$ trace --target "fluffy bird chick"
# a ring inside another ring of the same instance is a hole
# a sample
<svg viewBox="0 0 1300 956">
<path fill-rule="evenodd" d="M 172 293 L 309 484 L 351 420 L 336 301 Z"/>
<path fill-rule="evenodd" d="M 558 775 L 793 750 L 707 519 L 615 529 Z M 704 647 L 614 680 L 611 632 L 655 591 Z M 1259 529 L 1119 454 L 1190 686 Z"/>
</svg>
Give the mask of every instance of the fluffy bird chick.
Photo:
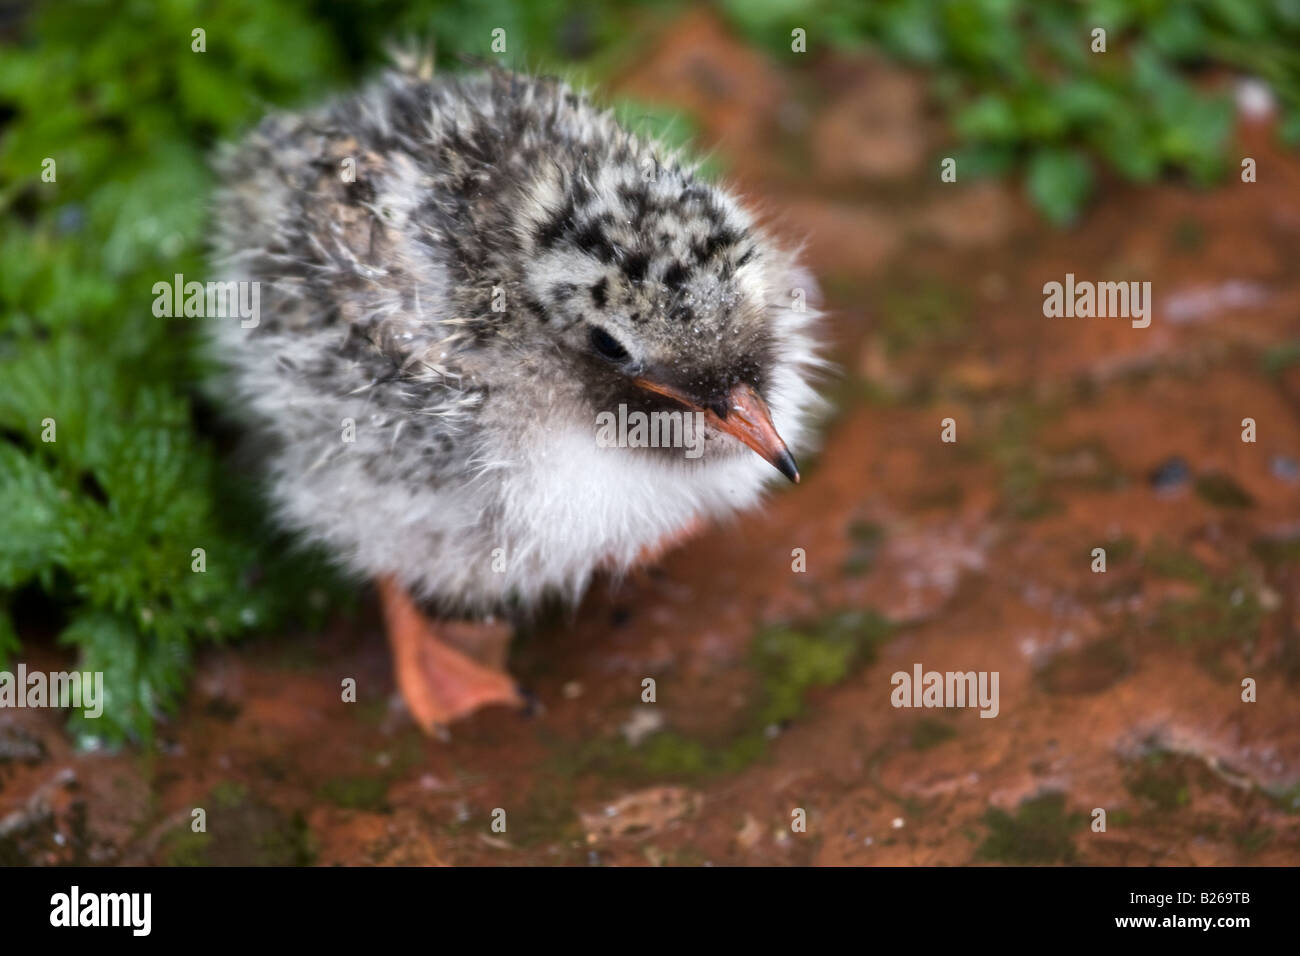
<svg viewBox="0 0 1300 956">
<path fill-rule="evenodd" d="M 789 447 L 803 448 L 815 399 L 815 310 L 802 306 L 810 281 L 728 193 L 703 181 L 662 144 L 638 137 L 558 80 L 500 72 L 458 78 L 393 71 L 362 91 L 309 112 L 270 115 L 243 143 L 222 153 L 215 242 L 226 279 L 261 283 L 258 323 L 219 322 L 214 343 L 231 371 L 234 401 L 266 443 L 270 493 L 282 521 L 330 549 L 349 570 L 378 580 L 400 686 L 416 720 L 429 731 L 488 703 L 519 702 L 512 680 L 485 661 L 475 630 L 452 620 L 524 612 L 551 593 L 576 600 L 597 570 L 625 571 L 703 522 L 756 504 L 768 478 L 799 475 Z M 597 439 L 600 412 L 683 413 L 704 424 L 702 447 L 603 447 Z"/>
</svg>

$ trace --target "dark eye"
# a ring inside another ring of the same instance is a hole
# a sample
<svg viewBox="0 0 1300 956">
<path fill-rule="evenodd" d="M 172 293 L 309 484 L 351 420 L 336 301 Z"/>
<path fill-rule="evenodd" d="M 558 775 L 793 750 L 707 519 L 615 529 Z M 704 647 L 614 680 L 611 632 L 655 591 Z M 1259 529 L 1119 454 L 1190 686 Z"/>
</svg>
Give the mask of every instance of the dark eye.
<svg viewBox="0 0 1300 956">
<path fill-rule="evenodd" d="M 625 347 L 615 338 L 599 327 L 592 327 L 590 337 L 591 345 L 594 351 L 602 357 L 613 362 L 622 362 L 628 358 L 629 354 Z"/>
</svg>

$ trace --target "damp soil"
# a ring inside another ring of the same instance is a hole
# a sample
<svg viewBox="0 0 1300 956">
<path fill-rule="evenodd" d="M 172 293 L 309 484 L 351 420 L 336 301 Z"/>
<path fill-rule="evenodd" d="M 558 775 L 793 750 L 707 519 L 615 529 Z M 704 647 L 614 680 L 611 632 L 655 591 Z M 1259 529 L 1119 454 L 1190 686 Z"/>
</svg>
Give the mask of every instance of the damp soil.
<svg viewBox="0 0 1300 956">
<path fill-rule="evenodd" d="M 619 92 L 688 113 L 717 162 L 789 240 L 804 242 L 839 372 L 825 387 L 833 406 L 800 486 L 776 490 L 766 507 L 701 535 L 625 581 L 600 581 L 577 609 L 553 615 L 515 640 L 510 666 L 536 700 L 530 712 L 485 711 L 456 726 L 447 740 L 425 738 L 401 709 L 373 597 L 319 633 L 273 634 L 202 654 L 182 711 L 160 723 L 155 748 L 78 751 L 57 713 L 12 710 L 0 716 L 0 863 L 599 865 L 804 864 L 1294 864 L 1300 861 L 1300 281 L 1300 157 L 1280 150 L 1267 124 L 1240 128 L 1235 149 L 1258 160 L 1259 182 L 1199 190 L 1172 182 L 1137 189 L 1113 183 L 1075 229 L 1055 232 L 1038 221 L 1013 183 L 939 183 L 945 141 L 920 77 L 862 58 L 776 66 L 734 39 L 710 16 L 692 13 L 658 33 L 620 79 Z M 1044 318 L 1042 285 L 1069 272 L 1082 279 L 1152 281 L 1155 319 L 1143 330 L 1120 318 Z M 893 706 L 893 673 L 925 670 L 999 673 L 999 713 Z M 68 666 L 53 644 L 31 643 L 28 667 Z M 356 680 L 357 702 L 342 702 L 344 679 Z M 1243 418 L 1256 422 L 1256 442 L 1242 442 Z"/>
</svg>

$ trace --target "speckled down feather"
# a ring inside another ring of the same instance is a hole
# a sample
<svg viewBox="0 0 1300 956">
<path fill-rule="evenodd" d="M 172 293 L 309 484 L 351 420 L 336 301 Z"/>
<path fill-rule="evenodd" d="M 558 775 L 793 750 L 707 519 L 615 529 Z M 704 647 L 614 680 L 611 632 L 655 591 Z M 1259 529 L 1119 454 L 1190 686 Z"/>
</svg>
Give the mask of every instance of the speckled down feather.
<svg viewBox="0 0 1300 956">
<path fill-rule="evenodd" d="M 752 506 L 776 471 L 728 435 L 710 433 L 703 457 L 690 461 L 677 449 L 600 448 L 595 441 L 597 412 L 636 398 L 624 375 L 590 355 L 590 329 L 598 326 L 626 345 L 632 367 L 654 366 L 697 392 L 745 379 L 761 391 L 792 451 L 806 450 L 817 359 L 812 328 L 818 313 L 795 300 L 812 282 L 735 201 L 660 144 L 639 138 L 558 80 L 497 72 L 458 78 L 392 71 L 361 91 L 308 112 L 274 114 L 221 156 L 214 239 L 221 279 L 260 282 L 262 307 L 257 327 L 212 319 L 213 347 L 227 366 L 226 400 L 263 440 L 270 495 L 283 522 L 329 547 L 348 568 L 365 575 L 394 574 L 418 595 L 461 613 L 526 608 L 551 592 L 576 599 L 597 569 L 625 570 L 642 550 L 694 521 Z"/>
</svg>

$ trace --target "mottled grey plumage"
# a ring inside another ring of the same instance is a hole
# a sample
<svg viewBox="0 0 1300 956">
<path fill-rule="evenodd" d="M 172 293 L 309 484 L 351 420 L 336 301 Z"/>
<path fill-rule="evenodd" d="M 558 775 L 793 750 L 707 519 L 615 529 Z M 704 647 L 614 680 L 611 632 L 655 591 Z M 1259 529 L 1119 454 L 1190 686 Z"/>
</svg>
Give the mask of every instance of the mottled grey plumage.
<svg viewBox="0 0 1300 956">
<path fill-rule="evenodd" d="M 815 399 L 808 377 L 818 364 L 810 326 L 817 313 L 791 299 L 811 284 L 728 194 L 706 183 L 662 145 L 636 137 L 559 81 L 500 72 L 458 78 L 393 71 L 364 90 L 306 113 L 270 115 L 244 142 L 222 154 L 215 242 L 225 278 L 261 282 L 261 322 L 247 330 L 237 321 L 215 323 L 215 345 L 230 368 L 234 403 L 266 439 L 271 492 L 283 521 L 334 549 L 348 567 L 369 575 L 393 574 L 416 594 L 455 610 L 480 611 L 533 602 L 550 591 L 576 597 L 597 567 L 627 568 L 642 549 L 694 522 L 751 505 L 775 470 L 729 435 L 711 429 L 703 458 L 690 460 L 678 449 L 597 448 L 596 414 L 622 403 L 642 411 L 682 407 L 633 383 L 650 376 L 713 408 L 733 385 L 746 381 L 767 401 L 778 430 L 798 452 Z M 355 422 L 355 441 L 342 440 L 346 419 Z"/>
</svg>

